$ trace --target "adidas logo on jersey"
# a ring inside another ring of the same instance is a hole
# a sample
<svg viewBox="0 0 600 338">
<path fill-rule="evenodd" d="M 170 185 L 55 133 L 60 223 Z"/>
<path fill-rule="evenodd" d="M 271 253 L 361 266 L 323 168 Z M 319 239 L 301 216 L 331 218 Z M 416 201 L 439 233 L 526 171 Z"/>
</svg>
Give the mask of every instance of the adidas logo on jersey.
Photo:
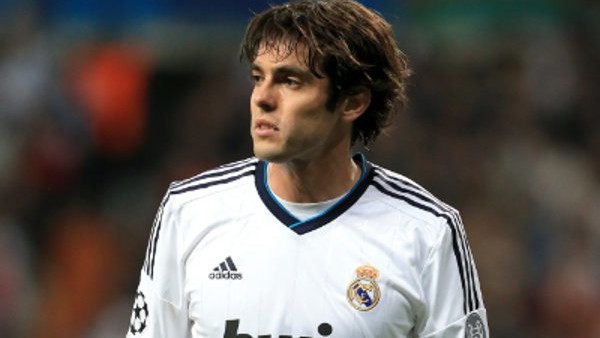
<svg viewBox="0 0 600 338">
<path fill-rule="evenodd" d="M 244 333 L 238 333 L 239 324 L 240 320 L 236 319 L 234 320 L 227 320 L 226 323 L 225 332 L 223 338 L 254 338 L 252 335 Z M 318 333 L 323 337 L 329 337 L 333 331 L 332 326 L 328 323 L 321 323 L 317 328 Z M 273 338 L 277 337 L 282 338 L 293 338 L 293 336 L 288 334 L 280 335 L 262 334 L 257 336 L 260 338 Z M 309 336 L 302 336 L 299 338 L 314 338 Z"/>
<path fill-rule="evenodd" d="M 222 279 L 227 280 L 239 280 L 243 278 L 242 273 L 239 273 L 236 266 L 230 256 L 222 262 L 216 267 L 213 270 L 208 276 L 210 279 L 214 279 L 218 280 Z"/>
</svg>

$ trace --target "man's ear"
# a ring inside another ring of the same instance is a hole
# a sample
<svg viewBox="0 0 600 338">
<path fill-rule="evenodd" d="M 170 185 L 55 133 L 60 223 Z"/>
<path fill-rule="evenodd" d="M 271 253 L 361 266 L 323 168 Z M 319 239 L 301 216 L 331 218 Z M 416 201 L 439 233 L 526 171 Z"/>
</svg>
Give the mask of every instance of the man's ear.
<svg viewBox="0 0 600 338">
<path fill-rule="evenodd" d="M 371 92 L 368 88 L 364 87 L 358 87 L 351 92 L 344 98 L 342 114 L 342 119 L 343 119 L 349 122 L 352 122 L 359 118 L 368 108 L 371 100 Z"/>
</svg>

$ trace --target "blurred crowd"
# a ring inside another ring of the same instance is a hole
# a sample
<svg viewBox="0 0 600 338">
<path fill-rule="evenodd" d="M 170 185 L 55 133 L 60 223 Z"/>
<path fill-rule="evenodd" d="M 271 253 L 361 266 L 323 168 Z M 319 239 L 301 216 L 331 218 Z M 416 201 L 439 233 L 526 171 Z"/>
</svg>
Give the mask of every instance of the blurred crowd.
<svg viewBox="0 0 600 338">
<path fill-rule="evenodd" d="M 248 97 L 250 91 L 247 70 L 237 59 L 238 43 L 249 15 L 266 7 L 266 1 L 231 1 L 215 2 L 142 0 L 78 1 L 72 0 L 0 1 L 0 338 L 102 338 L 123 337 L 129 325 L 130 312 L 154 212 L 169 183 L 223 163 L 250 156 Z M 399 43 L 410 57 L 414 74 L 410 86 L 410 106 L 396 117 L 394 125 L 370 149 L 359 149 L 371 160 L 409 176 L 461 211 L 478 267 L 493 338 L 600 338 L 600 3 L 590 0 L 456 0 L 363 1 L 380 12 L 394 24 Z"/>
</svg>

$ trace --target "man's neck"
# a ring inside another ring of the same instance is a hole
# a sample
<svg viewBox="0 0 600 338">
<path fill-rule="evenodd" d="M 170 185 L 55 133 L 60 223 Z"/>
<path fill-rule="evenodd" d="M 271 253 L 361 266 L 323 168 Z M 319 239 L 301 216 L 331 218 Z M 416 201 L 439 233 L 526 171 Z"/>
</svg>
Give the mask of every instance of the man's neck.
<svg viewBox="0 0 600 338">
<path fill-rule="evenodd" d="M 268 183 L 271 190 L 274 194 L 283 199 L 291 202 L 304 203 L 311 203 L 329 200 L 345 194 L 359 179 L 361 175 L 361 169 L 352 159 L 348 153 L 342 156 L 334 157 L 329 156 L 322 160 L 314 159 L 310 161 L 292 161 L 284 163 L 270 163 L 267 169 Z"/>
</svg>

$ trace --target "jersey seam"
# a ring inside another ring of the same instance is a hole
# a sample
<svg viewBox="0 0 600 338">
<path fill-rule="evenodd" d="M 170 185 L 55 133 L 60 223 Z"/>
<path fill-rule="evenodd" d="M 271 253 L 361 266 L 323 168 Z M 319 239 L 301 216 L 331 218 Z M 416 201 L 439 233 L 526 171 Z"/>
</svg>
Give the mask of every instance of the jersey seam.
<svg viewBox="0 0 600 338">
<path fill-rule="evenodd" d="M 151 288 L 153 289 L 152 291 L 155 297 L 160 301 L 169 305 L 178 311 L 181 311 L 183 308 L 183 303 L 179 306 L 178 306 L 171 301 L 162 296 L 163 295 L 158 292 L 157 288 Z"/>
<path fill-rule="evenodd" d="M 402 215 L 411 219 L 419 221 L 424 223 L 430 228 L 432 232 L 437 232 L 437 229 L 435 229 L 435 225 L 439 223 L 433 222 L 424 217 L 420 217 L 406 211 L 402 208 L 397 206 L 393 203 L 389 202 L 386 198 L 382 198 L 378 196 L 374 198 L 379 202 L 380 202 L 397 211 L 402 214 Z M 380 191 L 375 188 L 376 192 L 382 194 Z M 430 215 L 434 217 L 436 216 L 432 215 Z"/>
<path fill-rule="evenodd" d="M 189 204 L 197 201 L 203 199 L 222 193 L 235 189 L 242 189 L 248 183 L 243 181 L 246 179 L 250 179 L 254 180 L 254 175 L 247 175 L 249 176 L 243 177 L 238 180 L 224 184 L 221 184 L 219 188 L 217 186 L 205 188 L 206 190 L 199 196 L 187 196 L 186 200 L 180 202 L 179 209 L 183 208 Z M 192 194 L 194 192 L 189 192 L 185 194 L 179 194 L 177 195 L 183 197 L 188 194 Z M 171 198 L 175 198 L 176 195 L 171 195 Z"/>
<path fill-rule="evenodd" d="M 425 335 L 419 335 L 418 338 L 426 338 L 431 337 L 440 333 L 441 332 L 442 332 L 462 321 L 464 321 L 467 316 L 468 315 L 463 315 L 465 316 L 462 316 L 453 322 L 438 330 L 432 332 Z"/>
<path fill-rule="evenodd" d="M 442 245 L 444 238 L 444 230 L 439 232 L 438 237 L 434 245 L 431 246 L 428 251 L 427 256 L 423 263 L 420 267 L 419 276 L 421 297 L 425 305 L 426 313 L 430 313 L 431 311 L 429 302 L 426 296 L 423 288 L 424 282 L 424 274 L 427 266 L 433 262 L 434 253 L 438 251 Z M 424 319 L 423 325 L 425 326 L 427 321 Z M 443 220 L 438 220 L 439 223 L 443 222 Z M 439 224 L 442 226 L 444 224 Z"/>
<path fill-rule="evenodd" d="M 440 226 L 443 230 L 439 232 L 438 237 L 440 237 L 436 240 L 436 244 L 432 246 L 428 253 L 427 257 L 422 267 L 419 275 L 421 280 L 422 280 L 425 269 L 433 260 L 432 258 L 435 252 L 437 252 L 442 245 L 445 236 L 444 236 L 447 230 L 447 227 L 444 227 L 444 224 L 440 224 L 445 222 L 444 218 L 439 220 Z"/>
</svg>

